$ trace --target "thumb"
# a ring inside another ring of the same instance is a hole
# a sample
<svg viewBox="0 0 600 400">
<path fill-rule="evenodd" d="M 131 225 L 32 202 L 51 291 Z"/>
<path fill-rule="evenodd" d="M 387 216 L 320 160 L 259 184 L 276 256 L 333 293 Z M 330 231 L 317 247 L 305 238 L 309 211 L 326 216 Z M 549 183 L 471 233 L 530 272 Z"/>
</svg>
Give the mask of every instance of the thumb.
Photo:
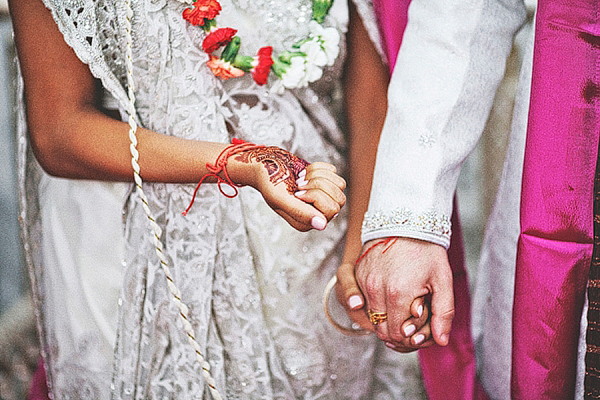
<svg viewBox="0 0 600 400">
<path fill-rule="evenodd" d="M 438 345 L 445 346 L 448 344 L 454 313 L 454 302 L 452 276 L 450 268 L 448 264 L 448 270 L 436 282 L 432 282 L 431 310 L 432 314 L 431 319 L 431 327 L 434 340 Z"/>
<path fill-rule="evenodd" d="M 357 310 L 362 308 L 364 304 L 364 298 L 359 288 L 355 278 L 354 269 L 354 264 L 345 262 L 341 264 L 337 272 L 337 277 L 336 294 L 340 303 L 350 310 Z"/>
</svg>

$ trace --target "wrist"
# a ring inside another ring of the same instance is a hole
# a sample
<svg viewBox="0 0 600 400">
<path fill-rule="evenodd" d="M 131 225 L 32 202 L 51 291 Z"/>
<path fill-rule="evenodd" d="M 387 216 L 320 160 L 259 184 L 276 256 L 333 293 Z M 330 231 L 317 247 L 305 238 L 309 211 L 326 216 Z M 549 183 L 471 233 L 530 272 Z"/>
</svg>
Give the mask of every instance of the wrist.
<svg viewBox="0 0 600 400">
<path fill-rule="evenodd" d="M 238 186 L 250 186 L 256 189 L 259 179 L 257 178 L 260 171 L 260 164 L 255 162 L 251 159 L 246 160 L 242 157 L 237 157 L 237 155 L 231 155 L 228 161 L 226 169 L 231 181 Z"/>
<path fill-rule="evenodd" d="M 253 183 L 255 174 L 249 172 L 252 168 L 250 157 L 244 156 L 240 157 L 240 153 L 264 147 L 264 146 L 248 143 L 238 139 L 233 139 L 231 144 L 221 149 L 213 164 L 206 162 L 206 168 L 208 172 L 199 181 L 193 194 L 192 199 L 188 207 L 182 214 L 186 215 L 192 206 L 198 190 L 204 181 L 209 182 L 215 179 L 220 190 L 223 195 L 230 198 L 236 197 L 238 193 L 237 187 Z M 248 168 L 240 168 L 241 165 L 236 165 L 236 160 L 243 164 L 248 164 Z M 229 186 L 232 190 L 231 194 L 225 191 L 223 186 Z M 231 158 L 233 163 L 228 165 Z M 235 159 L 231 157 L 238 155 Z"/>
</svg>

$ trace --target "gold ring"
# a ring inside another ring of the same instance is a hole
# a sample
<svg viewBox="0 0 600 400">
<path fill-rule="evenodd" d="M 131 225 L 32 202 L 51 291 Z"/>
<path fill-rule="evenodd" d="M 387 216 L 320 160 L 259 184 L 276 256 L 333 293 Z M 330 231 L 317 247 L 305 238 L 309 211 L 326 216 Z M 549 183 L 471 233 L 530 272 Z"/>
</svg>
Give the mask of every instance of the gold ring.
<svg viewBox="0 0 600 400">
<path fill-rule="evenodd" d="M 374 325 L 377 325 L 387 320 L 387 313 L 385 312 L 375 312 L 371 310 L 368 310 L 368 314 L 370 322 Z"/>
</svg>

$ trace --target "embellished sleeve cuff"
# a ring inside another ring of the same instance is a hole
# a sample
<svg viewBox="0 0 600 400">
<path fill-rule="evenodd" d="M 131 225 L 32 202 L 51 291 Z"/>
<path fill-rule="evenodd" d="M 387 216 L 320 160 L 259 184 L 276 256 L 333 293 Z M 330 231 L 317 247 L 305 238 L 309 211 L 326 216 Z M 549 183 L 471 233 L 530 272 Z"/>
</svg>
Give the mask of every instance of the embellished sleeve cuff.
<svg viewBox="0 0 600 400">
<path fill-rule="evenodd" d="M 413 238 L 428 241 L 442 246 L 447 249 L 450 245 L 451 227 L 450 217 L 432 210 L 420 213 L 416 213 L 406 208 L 399 208 L 392 211 L 380 211 L 373 213 L 366 212 L 363 222 L 362 229 L 362 242 L 364 243 L 370 240 L 386 237 L 395 236 Z"/>
</svg>

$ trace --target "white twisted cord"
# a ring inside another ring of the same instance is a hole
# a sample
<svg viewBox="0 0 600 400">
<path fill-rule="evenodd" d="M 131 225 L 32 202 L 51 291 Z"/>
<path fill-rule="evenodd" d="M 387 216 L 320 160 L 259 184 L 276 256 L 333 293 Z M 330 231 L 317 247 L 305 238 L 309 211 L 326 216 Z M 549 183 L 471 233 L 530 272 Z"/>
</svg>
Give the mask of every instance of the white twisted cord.
<svg viewBox="0 0 600 400">
<path fill-rule="evenodd" d="M 137 123 L 135 119 L 135 100 L 133 76 L 131 21 L 133 15 L 133 11 L 131 5 L 131 0 L 126 0 L 127 10 L 125 31 L 127 43 L 126 54 L 126 60 L 128 95 L 129 103 L 128 105 L 130 150 L 132 157 L 132 163 L 135 184 L 142 203 L 142 206 L 150 222 L 151 227 L 153 231 L 153 243 L 162 268 L 166 277 L 168 287 L 173 297 L 183 324 L 189 342 L 195 350 L 196 359 L 200 364 L 202 368 L 202 373 L 214 400 L 223 400 L 216 387 L 216 383 L 210 372 L 210 366 L 202 354 L 200 346 L 196 340 L 194 330 L 188 318 L 188 307 L 181 301 L 181 293 L 175 284 L 170 270 L 163 252 L 163 247 L 160 239 L 162 231 L 156 222 L 152 212 L 149 207 L 147 198 L 142 187 L 142 180 L 140 174 L 140 167 L 138 163 L 139 153 L 136 148 L 137 144 Z"/>
</svg>

